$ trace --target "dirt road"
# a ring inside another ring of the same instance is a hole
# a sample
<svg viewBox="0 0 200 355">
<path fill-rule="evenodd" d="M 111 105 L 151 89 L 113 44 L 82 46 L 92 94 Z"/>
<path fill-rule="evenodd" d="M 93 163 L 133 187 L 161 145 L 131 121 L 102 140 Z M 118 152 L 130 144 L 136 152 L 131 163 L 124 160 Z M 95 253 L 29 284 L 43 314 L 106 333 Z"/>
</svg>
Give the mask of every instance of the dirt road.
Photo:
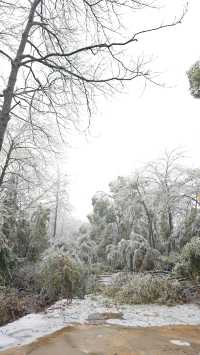
<svg viewBox="0 0 200 355">
<path fill-rule="evenodd" d="M 126 328 L 117 326 L 101 325 L 74 325 L 76 326 L 66 328 L 51 335 L 45 337 L 29 345 L 22 347 L 8 350 L 0 353 L 2 355 L 82 355 L 86 354 L 93 355 L 175 355 L 200 355 L 200 326 L 180 326 L 160 327 L 138 328 Z"/>
</svg>

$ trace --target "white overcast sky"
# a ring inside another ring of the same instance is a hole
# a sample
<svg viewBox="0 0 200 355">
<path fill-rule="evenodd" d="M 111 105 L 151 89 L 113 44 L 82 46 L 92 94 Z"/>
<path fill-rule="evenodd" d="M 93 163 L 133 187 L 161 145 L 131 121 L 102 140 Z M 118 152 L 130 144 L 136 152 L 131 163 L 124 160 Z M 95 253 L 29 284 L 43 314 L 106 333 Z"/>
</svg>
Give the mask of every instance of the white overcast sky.
<svg viewBox="0 0 200 355">
<path fill-rule="evenodd" d="M 191 163 L 196 167 L 200 167 L 200 100 L 193 99 L 189 93 L 186 72 L 193 63 L 200 58 L 200 0 L 190 0 L 189 5 L 189 10 L 182 24 L 171 29 L 145 36 L 140 38 L 140 45 L 147 57 L 153 55 L 154 59 L 150 66 L 153 70 L 161 72 L 160 76 L 157 80 L 165 83 L 168 88 L 164 88 L 150 85 L 143 91 L 143 87 L 138 80 L 131 83 L 123 94 L 118 94 L 107 100 L 102 100 L 97 112 L 93 118 L 92 136 L 87 140 L 82 136 L 72 137 L 72 147 L 68 153 L 67 171 L 70 183 L 70 199 L 73 206 L 73 213 L 76 217 L 84 219 L 91 209 L 91 198 L 97 190 L 107 190 L 108 183 L 120 175 L 127 175 L 143 163 L 161 156 L 165 149 L 169 150 L 179 147 L 186 151 Z M 168 0 L 169 8 L 160 12 L 160 21 L 166 19 L 172 19 L 175 14 L 180 14 L 183 0 Z M 149 11 L 142 13 L 144 23 L 148 22 Z"/>
</svg>

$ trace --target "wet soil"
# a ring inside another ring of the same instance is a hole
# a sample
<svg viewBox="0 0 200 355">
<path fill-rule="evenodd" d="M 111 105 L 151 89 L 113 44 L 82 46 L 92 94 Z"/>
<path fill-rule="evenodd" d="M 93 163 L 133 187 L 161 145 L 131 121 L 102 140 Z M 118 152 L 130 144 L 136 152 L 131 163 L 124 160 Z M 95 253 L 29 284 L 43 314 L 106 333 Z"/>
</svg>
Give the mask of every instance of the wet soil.
<svg viewBox="0 0 200 355">
<path fill-rule="evenodd" d="M 200 326 L 173 326 L 141 328 L 128 328 L 104 324 L 96 326 L 92 325 L 78 325 L 67 327 L 62 330 L 48 336 L 42 338 L 29 345 L 1 352 L 1 355 L 82 355 L 86 354 L 93 355 L 184 355 L 200 355 Z M 171 343 L 172 340 L 179 343 L 179 345 Z"/>
</svg>

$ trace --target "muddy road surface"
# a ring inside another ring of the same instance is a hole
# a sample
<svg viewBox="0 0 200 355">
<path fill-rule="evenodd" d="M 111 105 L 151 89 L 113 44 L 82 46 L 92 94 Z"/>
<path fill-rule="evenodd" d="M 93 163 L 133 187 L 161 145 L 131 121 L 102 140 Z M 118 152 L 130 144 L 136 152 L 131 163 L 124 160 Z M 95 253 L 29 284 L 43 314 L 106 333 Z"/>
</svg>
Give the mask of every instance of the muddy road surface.
<svg viewBox="0 0 200 355">
<path fill-rule="evenodd" d="M 0 352 L 0 355 L 82 355 L 86 354 L 93 355 L 200 355 L 200 326 L 172 326 L 141 328 L 129 328 L 113 325 L 103 324 L 101 325 L 81 325 L 69 326 L 55 333 L 40 339 L 31 344 L 17 348 L 15 348 Z"/>
</svg>

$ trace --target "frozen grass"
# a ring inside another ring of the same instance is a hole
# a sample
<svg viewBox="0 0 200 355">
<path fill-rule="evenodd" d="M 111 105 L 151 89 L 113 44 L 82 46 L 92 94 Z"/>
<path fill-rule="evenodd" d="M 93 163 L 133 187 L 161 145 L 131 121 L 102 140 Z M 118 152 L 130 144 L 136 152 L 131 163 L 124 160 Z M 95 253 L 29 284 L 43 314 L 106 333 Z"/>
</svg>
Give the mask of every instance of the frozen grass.
<svg viewBox="0 0 200 355">
<path fill-rule="evenodd" d="M 181 287 L 180 283 L 176 280 L 172 280 L 160 277 L 157 277 L 150 275 L 135 274 L 137 275 L 120 275 L 115 278 L 110 286 L 104 289 L 104 295 L 112 298 L 114 302 L 121 304 L 151 304 L 155 303 L 173 305 L 171 304 L 183 303 L 181 293 Z"/>
</svg>

